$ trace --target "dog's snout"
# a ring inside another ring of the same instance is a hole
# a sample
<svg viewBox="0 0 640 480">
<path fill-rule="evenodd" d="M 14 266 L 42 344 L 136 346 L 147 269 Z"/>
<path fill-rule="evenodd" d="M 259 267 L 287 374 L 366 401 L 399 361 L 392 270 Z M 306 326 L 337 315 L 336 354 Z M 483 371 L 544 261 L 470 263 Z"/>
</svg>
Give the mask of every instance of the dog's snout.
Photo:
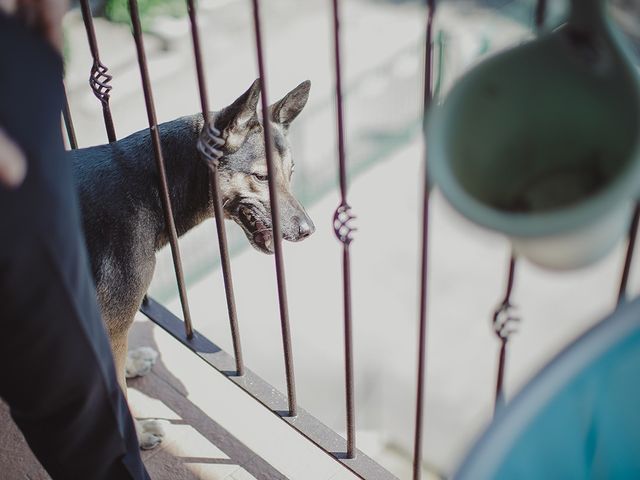
<svg viewBox="0 0 640 480">
<path fill-rule="evenodd" d="M 297 217 L 299 239 L 304 239 L 312 235 L 315 231 L 315 226 L 311 220 L 307 218 L 301 218 Z"/>
</svg>

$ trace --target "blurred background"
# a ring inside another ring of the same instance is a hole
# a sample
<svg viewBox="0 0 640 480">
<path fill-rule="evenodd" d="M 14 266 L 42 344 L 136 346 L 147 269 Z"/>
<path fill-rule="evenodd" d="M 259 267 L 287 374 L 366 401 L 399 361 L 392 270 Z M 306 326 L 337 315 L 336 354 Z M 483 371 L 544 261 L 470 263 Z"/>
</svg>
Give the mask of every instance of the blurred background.
<svg viewBox="0 0 640 480">
<path fill-rule="evenodd" d="M 342 22 L 347 153 L 351 184 L 349 197 L 359 228 L 352 246 L 357 430 L 374 436 L 379 449 L 371 454 L 401 478 L 408 478 L 413 438 L 417 348 L 419 236 L 423 171 L 423 145 L 420 133 L 425 17 L 424 2 L 409 0 L 344 0 Z M 329 0 L 264 0 L 263 7 L 270 104 L 304 80 L 312 80 L 310 102 L 290 130 L 295 164 L 294 189 L 316 224 L 318 232 L 304 243 L 284 245 L 293 345 L 299 404 L 338 432 L 344 432 L 344 404 L 341 247 L 334 237 L 331 220 L 338 203 L 336 137 L 330 10 Z M 433 202 L 424 458 L 434 472 L 450 473 L 473 440 L 491 418 L 498 346 L 489 321 L 503 291 L 509 256 L 507 241 L 461 220 L 436 194 Z M 518 269 L 514 297 L 523 321 L 519 332 L 511 338 L 507 368 L 507 393 L 511 395 L 559 349 L 614 307 L 624 245 L 620 244 L 615 252 L 593 267 L 573 273 L 551 274 L 523 262 Z M 441 100 L 457 77 L 484 56 L 532 38 L 534 0 L 440 1 L 435 26 L 435 96 Z M 227 223 L 240 327 L 247 366 L 281 391 L 286 391 L 273 258 L 254 252 L 237 226 Z M 146 45 L 159 122 L 198 112 L 200 107 L 184 0 L 140 0 Z M 200 0 L 200 24 L 211 106 L 216 110 L 228 105 L 258 77 L 249 0 Z M 106 0 L 93 3 L 101 59 L 114 77 L 111 104 L 118 139 L 148 126 L 125 0 Z M 180 239 L 194 326 L 227 351 L 232 351 L 214 222 L 209 220 Z M 87 85 L 91 61 L 80 11 L 76 8 L 65 17 L 66 85 L 80 147 L 106 143 L 100 105 Z M 181 316 L 169 250 L 161 252 L 150 294 Z M 640 0 L 612 0 L 612 14 L 640 53 Z M 568 1 L 549 2 L 546 29 L 562 24 Z M 639 265 L 632 269 L 631 291 L 636 293 L 640 284 Z"/>
</svg>

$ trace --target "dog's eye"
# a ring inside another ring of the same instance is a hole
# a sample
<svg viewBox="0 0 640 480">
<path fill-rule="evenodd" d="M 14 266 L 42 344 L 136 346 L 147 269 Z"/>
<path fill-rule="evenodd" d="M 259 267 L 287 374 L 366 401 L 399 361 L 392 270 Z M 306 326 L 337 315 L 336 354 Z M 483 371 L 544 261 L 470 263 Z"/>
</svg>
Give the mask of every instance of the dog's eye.
<svg viewBox="0 0 640 480">
<path fill-rule="evenodd" d="M 268 178 L 267 174 L 256 173 L 252 173 L 253 177 L 257 179 L 258 181 L 265 182 L 269 179 Z"/>
</svg>

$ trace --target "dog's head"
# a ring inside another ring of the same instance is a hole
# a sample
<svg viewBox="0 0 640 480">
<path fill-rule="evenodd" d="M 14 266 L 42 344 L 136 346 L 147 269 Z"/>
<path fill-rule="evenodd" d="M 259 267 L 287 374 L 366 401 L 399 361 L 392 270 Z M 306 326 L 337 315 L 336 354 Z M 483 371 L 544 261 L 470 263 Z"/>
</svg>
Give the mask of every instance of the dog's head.
<svg viewBox="0 0 640 480">
<path fill-rule="evenodd" d="M 247 91 L 234 102 L 216 115 L 215 125 L 220 131 L 225 143 L 222 148 L 224 153 L 220 163 L 220 183 L 225 215 L 240 225 L 253 247 L 265 253 L 274 253 L 273 233 L 263 127 L 256 110 L 260 92 L 260 80 L 256 80 Z M 315 230 L 315 226 L 300 203 L 291 192 L 291 183 L 294 170 L 294 161 L 288 139 L 288 133 L 291 123 L 299 114 L 307 102 L 311 82 L 305 81 L 299 85 L 277 102 L 270 106 L 262 121 L 269 121 L 271 126 L 274 163 L 282 234 L 283 238 L 290 241 L 300 241 L 310 236 Z"/>
</svg>

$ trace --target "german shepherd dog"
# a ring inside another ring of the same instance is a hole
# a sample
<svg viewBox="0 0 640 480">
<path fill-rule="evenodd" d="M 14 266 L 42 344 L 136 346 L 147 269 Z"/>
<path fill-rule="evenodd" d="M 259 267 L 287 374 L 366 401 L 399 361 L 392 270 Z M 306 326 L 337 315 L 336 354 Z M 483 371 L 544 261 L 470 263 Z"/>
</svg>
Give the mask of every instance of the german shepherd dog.
<svg viewBox="0 0 640 480">
<path fill-rule="evenodd" d="M 149 130 L 143 130 L 111 144 L 70 151 L 82 212 L 84 231 L 101 312 L 110 340 L 119 382 L 126 395 L 126 378 L 148 373 L 158 353 L 144 347 L 128 353 L 127 334 L 151 281 L 155 266 L 155 253 L 169 242 L 159 191 L 159 177 L 154 158 Z M 224 142 L 219 170 L 221 194 L 225 217 L 239 224 L 253 247 L 267 254 L 273 253 L 273 237 L 263 130 L 256 109 L 260 91 L 258 79 L 247 91 L 228 107 L 211 114 Z M 179 118 L 160 125 L 159 129 L 177 232 L 179 236 L 213 215 L 212 193 L 208 167 L 197 151 L 197 140 L 203 127 L 202 114 Z M 306 80 L 269 108 L 262 119 L 271 122 L 283 239 L 291 241 L 302 241 L 315 231 L 314 224 L 290 189 L 294 163 L 288 139 L 288 129 L 307 102 L 311 83 Z M 149 420 L 137 423 L 139 441 L 143 449 L 153 448 L 160 443 L 164 434 L 158 421 Z"/>
</svg>

